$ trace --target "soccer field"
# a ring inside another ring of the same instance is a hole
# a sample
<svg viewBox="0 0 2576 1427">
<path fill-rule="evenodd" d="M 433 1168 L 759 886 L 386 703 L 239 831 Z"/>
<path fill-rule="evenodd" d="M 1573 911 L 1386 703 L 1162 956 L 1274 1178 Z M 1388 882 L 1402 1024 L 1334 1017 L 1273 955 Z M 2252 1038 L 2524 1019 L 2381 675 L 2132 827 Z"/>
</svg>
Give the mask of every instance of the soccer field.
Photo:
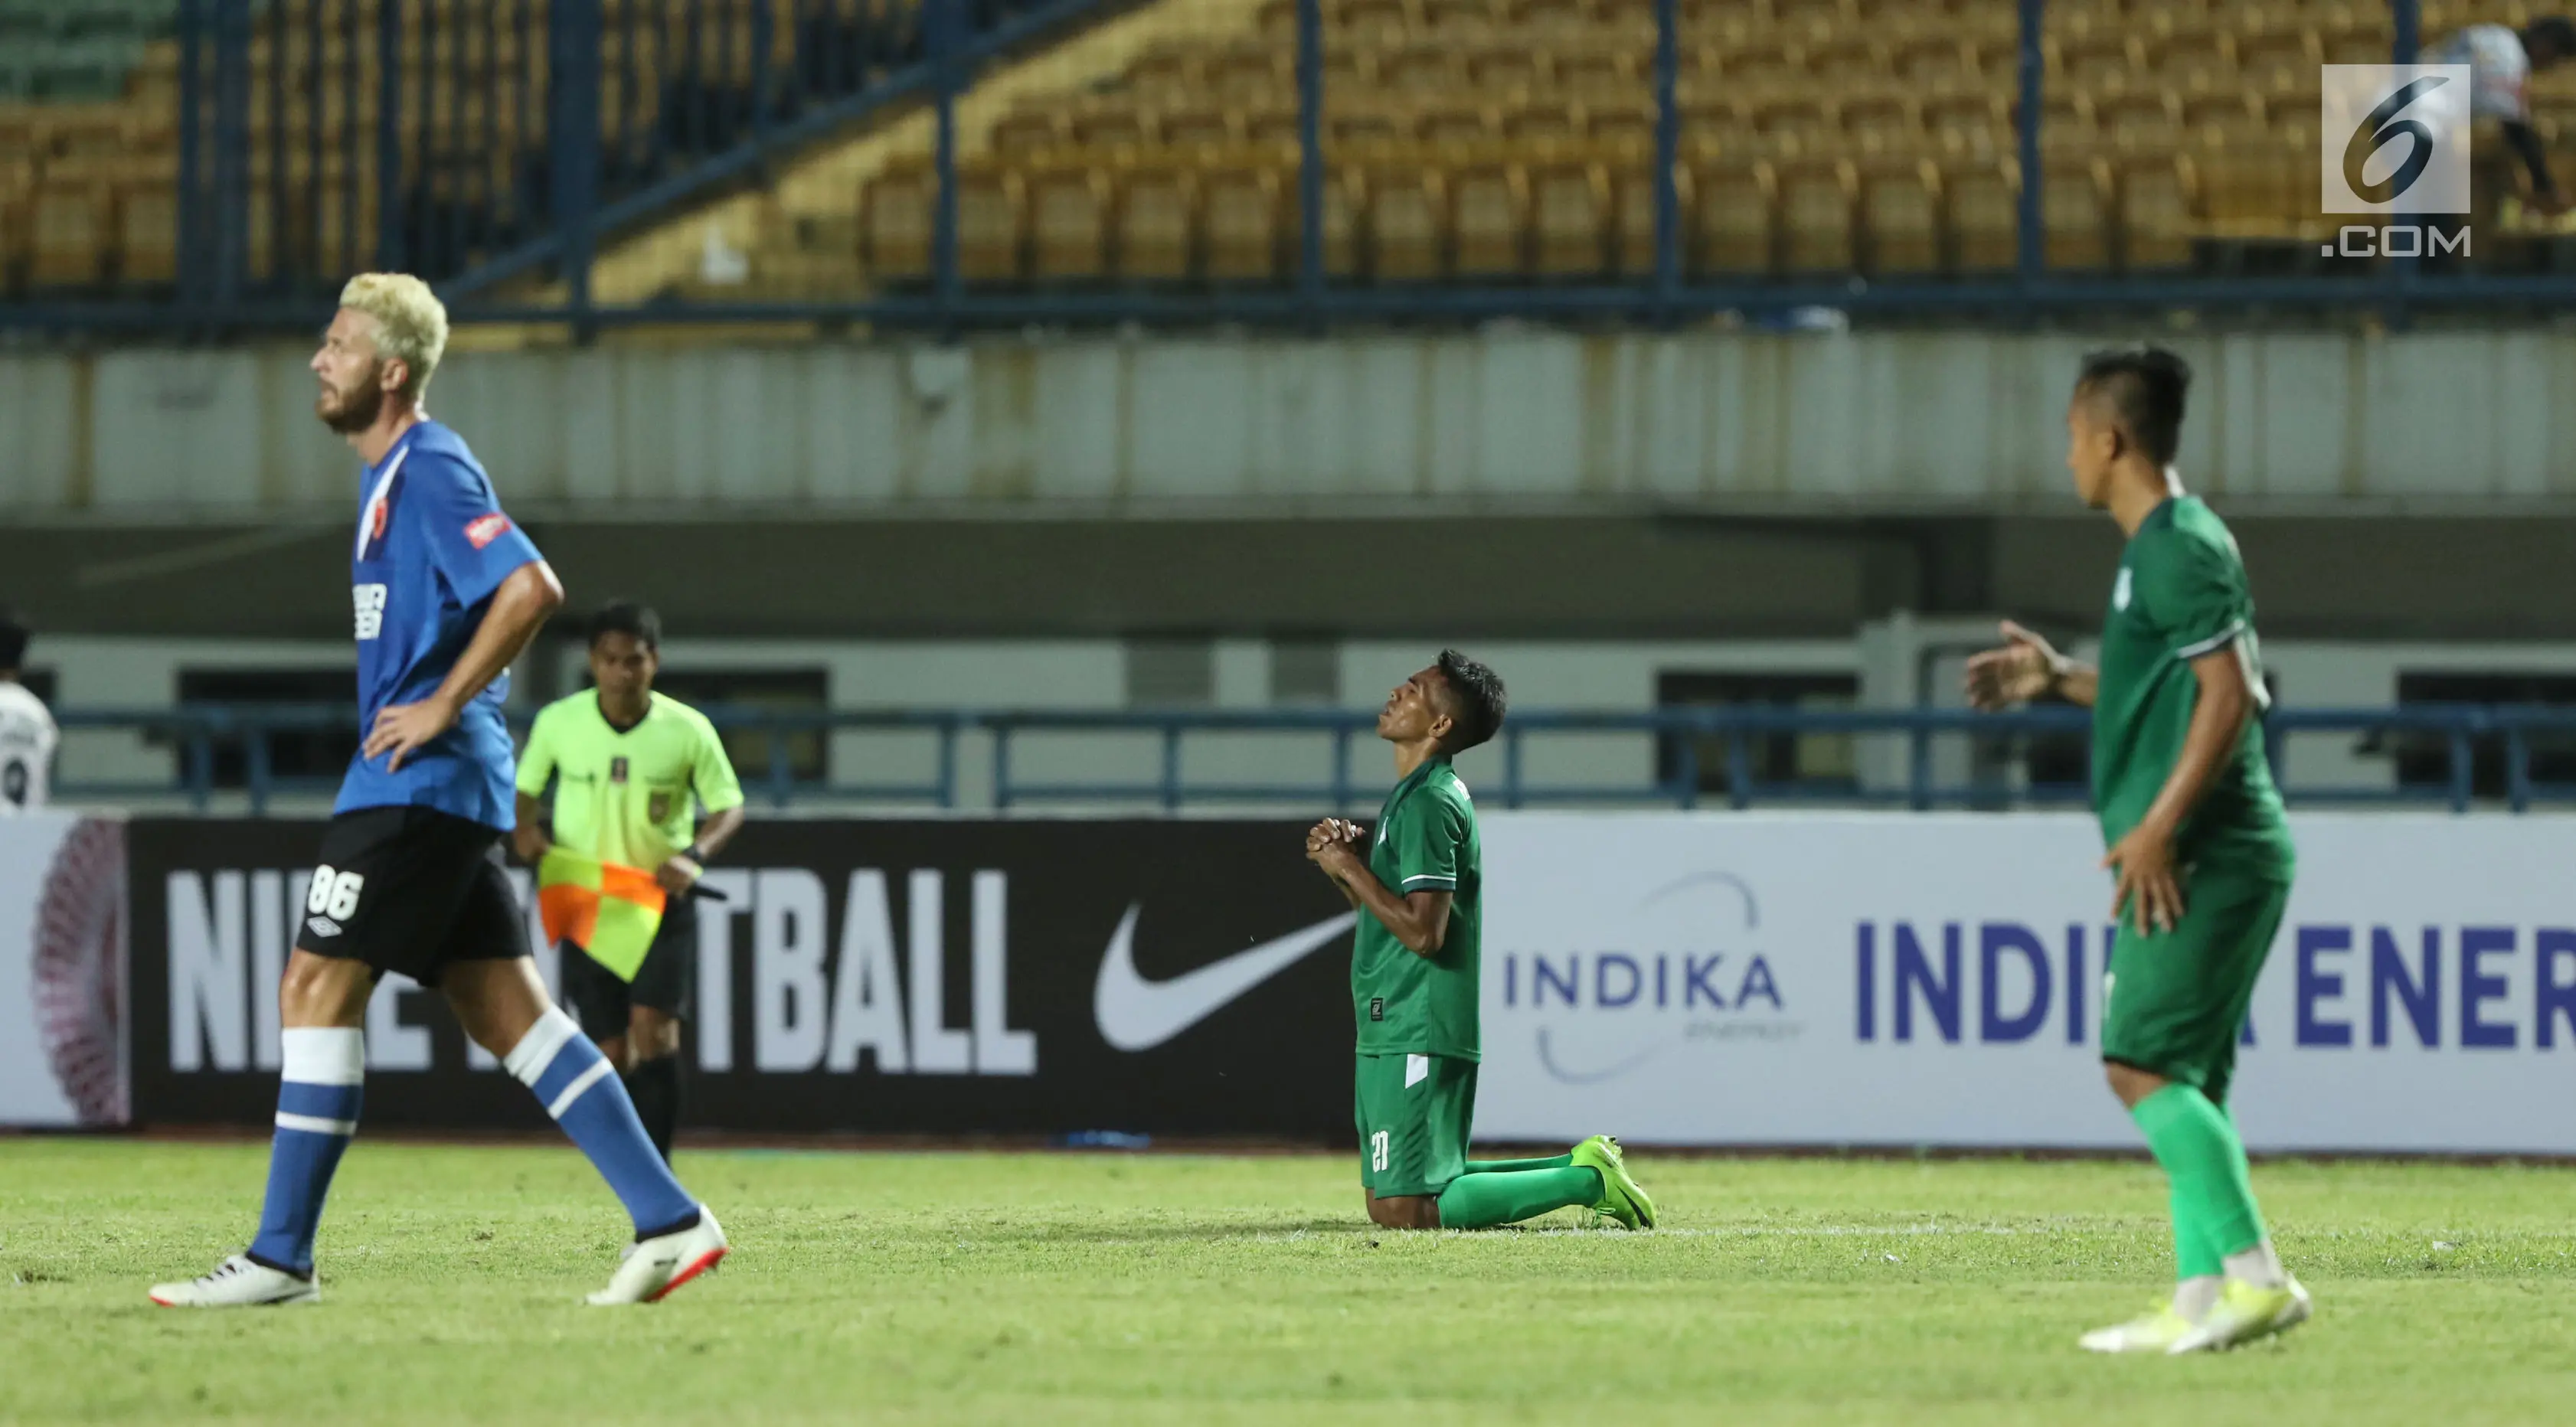
<svg viewBox="0 0 2576 1427">
<path fill-rule="evenodd" d="M 1349 1157 L 682 1152 L 682 1173 L 722 1213 L 737 1250 L 720 1273 L 656 1308 L 596 1311 L 578 1300 L 606 1279 L 625 1228 L 613 1201 L 570 1150 L 359 1143 L 334 1189 L 320 1249 L 327 1297 L 319 1306 L 219 1314 L 153 1308 L 147 1283 L 200 1272 L 244 1240 L 256 1216 L 263 1146 L 0 1139 L 0 1421 L 582 1421 L 1439 1422 L 2377 1423 L 2564 1421 L 2576 1396 L 2576 1173 L 2554 1168 L 2319 1163 L 2257 1166 L 2284 1255 L 2316 1293 L 2319 1317 L 2286 1341 L 2218 1358 L 2101 1360 L 2074 1349 L 2076 1332 L 2144 1306 L 2169 1274 L 2160 1178 L 2145 1162 L 1631 1159 L 1665 1211 L 1660 1232 L 1578 1231 L 1571 1212 L 1534 1230 L 1408 1235 L 1365 1226 Z"/>
</svg>

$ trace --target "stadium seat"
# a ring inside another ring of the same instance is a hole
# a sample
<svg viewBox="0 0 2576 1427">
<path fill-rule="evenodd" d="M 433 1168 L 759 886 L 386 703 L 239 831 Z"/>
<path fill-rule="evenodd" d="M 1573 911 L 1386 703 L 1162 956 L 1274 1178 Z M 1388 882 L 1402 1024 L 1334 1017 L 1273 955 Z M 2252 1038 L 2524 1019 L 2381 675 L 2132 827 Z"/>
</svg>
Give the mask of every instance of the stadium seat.
<svg viewBox="0 0 2576 1427">
<path fill-rule="evenodd" d="M 1862 169 L 1860 199 L 1869 237 L 1867 270 L 1877 276 L 1927 275 L 1943 268 L 1940 176 L 1937 167 L 1927 159 L 1875 161 Z"/>
<path fill-rule="evenodd" d="M 31 284 L 40 288 L 89 288 L 104 282 L 111 230 L 112 194 L 103 184 L 85 178 L 59 179 L 48 177 L 34 190 L 31 211 Z"/>
<path fill-rule="evenodd" d="M 1204 272 L 1211 281 L 1222 283 L 1269 283 L 1281 275 L 1280 250 L 1291 205 L 1283 201 L 1281 175 L 1267 169 L 1211 166 L 1205 180 L 1207 252 Z"/>
<path fill-rule="evenodd" d="M 1033 241 L 1033 276 L 1042 281 L 1095 281 L 1110 273 L 1108 250 L 1111 189 L 1106 172 L 1086 164 L 1076 163 L 1036 170 L 1024 177 Z"/>
<path fill-rule="evenodd" d="M 1418 164 L 1395 164 L 1374 168 L 1367 174 L 1367 240 L 1370 276 L 1379 283 L 1427 280 L 1443 277 L 1449 225 L 1445 183 L 1441 174 Z"/>
<path fill-rule="evenodd" d="M 1593 277 L 1610 271 L 1611 187 L 1604 167 L 1597 162 L 1561 157 L 1538 165 L 1530 172 L 1529 189 L 1535 233 L 1534 271 L 1543 278 Z"/>
<path fill-rule="evenodd" d="M 1515 166 L 1485 161 L 1460 168 L 1449 179 L 1454 206 L 1454 276 L 1467 280 L 1507 280 L 1525 277 L 1529 265 L 1523 242 L 1528 226 L 1529 203 L 1526 176 Z"/>
<path fill-rule="evenodd" d="M 1855 165 L 1848 159 L 1791 161 L 1782 165 L 1777 173 L 1781 267 L 1792 275 L 1813 275 L 1856 271 L 1859 266 L 1856 222 L 1858 183 Z"/>
<path fill-rule="evenodd" d="M 1026 275 L 1028 205 L 1024 179 L 1015 171 L 974 170 L 959 172 L 957 190 L 958 270 L 962 281 L 981 283 L 1016 283 Z"/>
<path fill-rule="evenodd" d="M 2120 267 L 2129 272 L 2147 272 L 2185 267 L 2191 259 L 2193 163 L 2187 155 L 2160 160 L 2139 160 L 2126 165 L 2120 173 L 2120 229 L 2122 236 Z"/>
<path fill-rule="evenodd" d="M 1690 266 L 1703 277 L 1748 277 L 1769 275 L 1776 270 L 1776 178 L 1768 162 L 1720 163 L 1695 166 L 1692 173 L 1697 235 Z"/>
<path fill-rule="evenodd" d="M 1131 281 L 1178 282 L 1194 278 L 1197 266 L 1195 235 L 1197 198 L 1196 175 L 1180 167 L 1138 166 L 1121 175 L 1117 209 L 1116 244 L 1118 276 Z"/>
</svg>

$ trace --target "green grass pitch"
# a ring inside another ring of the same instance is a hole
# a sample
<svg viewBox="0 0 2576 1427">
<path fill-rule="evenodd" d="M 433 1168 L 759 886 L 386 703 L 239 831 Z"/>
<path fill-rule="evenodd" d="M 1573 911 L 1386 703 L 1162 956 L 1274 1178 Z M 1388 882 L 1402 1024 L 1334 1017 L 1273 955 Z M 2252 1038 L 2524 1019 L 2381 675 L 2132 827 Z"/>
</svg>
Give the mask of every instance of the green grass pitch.
<svg viewBox="0 0 2576 1427">
<path fill-rule="evenodd" d="M 607 1279 L 624 1228 L 614 1203 L 570 1149 L 358 1143 L 336 1185 L 321 1244 L 326 1300 L 316 1307 L 218 1314 L 153 1308 L 148 1283 L 202 1271 L 248 1236 L 263 1178 L 263 1146 L 0 1138 L 0 1422 L 931 1423 L 1647 1423 L 2454 1424 L 2576 1421 L 2576 1173 L 2557 1168 L 2285 1163 L 2256 1168 L 2283 1253 L 2316 1293 L 2319 1317 L 2286 1341 L 2219 1358 L 2109 1360 L 2077 1352 L 2075 1334 L 2147 1304 L 2169 1276 L 2160 1180 L 2144 1162 L 1673 1159 L 1637 1149 L 1631 1161 L 1664 1208 L 1663 1232 L 1576 1231 L 1571 1213 L 1531 1231 L 1406 1235 L 1364 1225 L 1352 1156 L 682 1153 L 682 1175 L 722 1213 L 737 1250 L 722 1272 L 653 1309 L 589 1310 L 578 1298 Z"/>
</svg>

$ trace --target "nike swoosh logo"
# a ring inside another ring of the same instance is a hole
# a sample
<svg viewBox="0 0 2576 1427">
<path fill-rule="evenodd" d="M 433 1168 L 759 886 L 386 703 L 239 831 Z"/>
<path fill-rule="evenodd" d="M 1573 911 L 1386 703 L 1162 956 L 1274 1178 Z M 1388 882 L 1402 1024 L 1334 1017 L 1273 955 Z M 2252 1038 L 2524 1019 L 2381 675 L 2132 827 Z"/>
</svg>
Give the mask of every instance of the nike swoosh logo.
<svg viewBox="0 0 2576 1427">
<path fill-rule="evenodd" d="M 1145 1051 L 1166 1042 L 1353 927 L 1356 914 L 1345 913 L 1253 947 L 1171 979 L 1155 982 L 1140 977 L 1133 960 L 1132 940 L 1142 904 L 1131 904 L 1111 938 L 1095 984 L 1094 1016 L 1105 1042 L 1124 1052 Z"/>
</svg>

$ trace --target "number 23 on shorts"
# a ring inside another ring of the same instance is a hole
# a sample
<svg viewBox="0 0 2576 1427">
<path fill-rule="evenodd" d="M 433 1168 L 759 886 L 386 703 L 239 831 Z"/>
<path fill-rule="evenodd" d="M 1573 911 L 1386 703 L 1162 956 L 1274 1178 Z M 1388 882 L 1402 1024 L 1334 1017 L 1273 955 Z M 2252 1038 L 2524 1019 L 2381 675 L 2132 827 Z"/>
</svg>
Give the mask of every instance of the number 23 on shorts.
<svg viewBox="0 0 2576 1427">
<path fill-rule="evenodd" d="M 1370 1160 L 1372 1172 L 1385 1172 L 1390 1166 L 1390 1132 L 1381 1129 L 1372 1133 L 1369 1144 Z"/>
</svg>

